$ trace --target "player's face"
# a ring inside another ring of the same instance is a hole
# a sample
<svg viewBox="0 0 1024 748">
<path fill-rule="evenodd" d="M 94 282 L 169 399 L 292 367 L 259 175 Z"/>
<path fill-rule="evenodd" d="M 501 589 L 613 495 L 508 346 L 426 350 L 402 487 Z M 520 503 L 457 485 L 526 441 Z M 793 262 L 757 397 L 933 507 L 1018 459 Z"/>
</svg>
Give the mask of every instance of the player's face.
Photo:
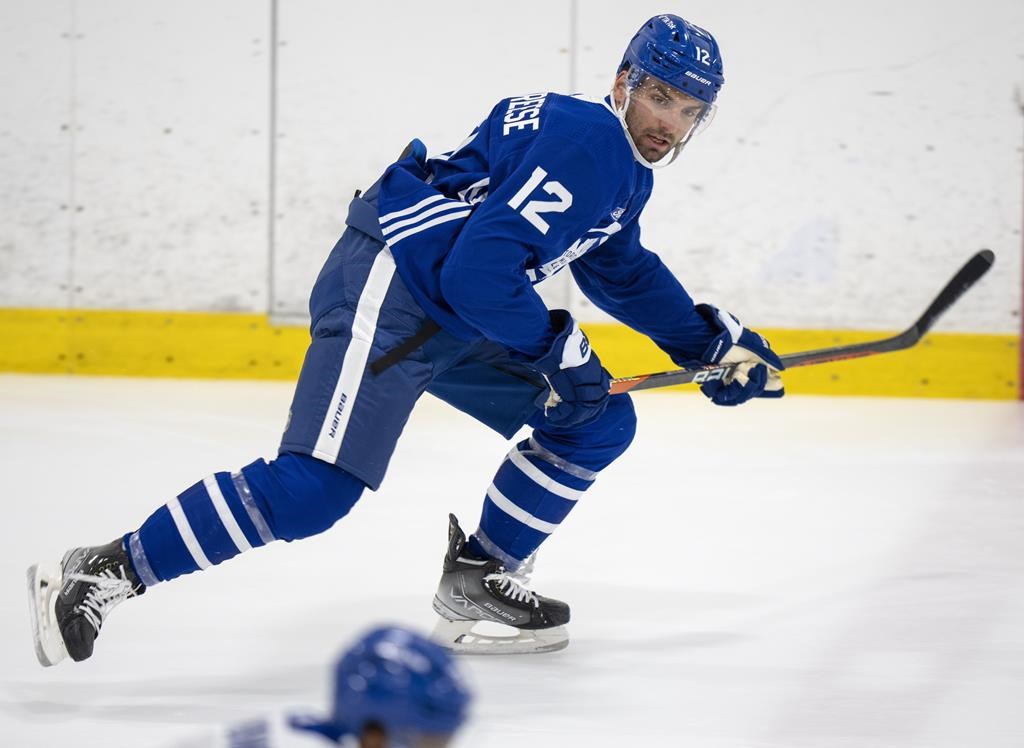
<svg viewBox="0 0 1024 748">
<path fill-rule="evenodd" d="M 702 102 L 652 77 L 648 76 L 630 92 L 629 105 L 625 113 L 625 120 L 637 149 L 644 158 L 653 163 L 665 157 L 672 148 L 690 134 L 699 125 L 707 110 L 707 106 Z M 625 100 L 627 73 L 621 72 L 615 82 L 616 105 L 621 106 Z"/>
</svg>

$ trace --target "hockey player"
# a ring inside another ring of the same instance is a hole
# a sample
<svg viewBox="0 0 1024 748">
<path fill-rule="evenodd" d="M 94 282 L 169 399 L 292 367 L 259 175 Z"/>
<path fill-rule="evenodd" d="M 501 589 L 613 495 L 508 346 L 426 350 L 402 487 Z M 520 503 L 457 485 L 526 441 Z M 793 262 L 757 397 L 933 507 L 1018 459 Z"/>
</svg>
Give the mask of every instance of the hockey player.
<svg viewBox="0 0 1024 748">
<path fill-rule="evenodd" d="M 451 516 L 448 550 L 433 607 L 442 616 L 436 634 L 459 651 L 537 652 L 567 646 L 568 604 L 530 592 L 516 572 L 565 518 L 604 468 L 624 452 L 634 436 L 635 414 L 628 395 L 608 396 L 609 376 L 569 311 L 547 309 L 532 287 L 568 267 L 582 292 L 602 310 L 651 338 L 679 364 L 738 363 L 736 377 L 703 385 L 703 392 L 719 406 L 783 395 L 780 361 L 763 338 L 717 307 L 695 303 L 669 269 L 641 244 L 638 218 L 651 193 L 654 168 L 669 164 L 711 119 L 723 78 L 719 47 L 709 32 L 667 13 L 646 21 L 628 45 L 608 96 L 597 101 L 545 92 L 501 100 L 460 147 L 432 159 L 418 140 L 349 206 L 346 230 L 329 256 L 310 295 L 311 338 L 277 458 L 209 476 L 154 511 L 142 525 L 104 546 L 71 549 L 59 566 L 37 565 L 28 571 L 38 657 L 43 664 L 88 658 L 110 608 L 164 581 L 223 562 L 241 552 L 280 539 L 289 541 L 323 532 L 348 512 L 366 487 L 376 491 L 412 407 L 426 390 L 510 439 L 525 424 L 533 434 L 512 447 L 486 492 L 479 527 L 468 538 Z M 479 637 L 471 629 L 478 620 L 508 624 L 511 636 Z"/>
<path fill-rule="evenodd" d="M 370 748 L 444 748 L 466 720 L 471 695 L 451 657 L 442 647 L 403 627 L 380 627 L 367 632 L 339 657 L 333 672 L 333 706 L 328 717 L 303 713 L 284 713 L 237 723 L 178 744 L 178 748 L 313 748 L 342 744 Z"/>
</svg>

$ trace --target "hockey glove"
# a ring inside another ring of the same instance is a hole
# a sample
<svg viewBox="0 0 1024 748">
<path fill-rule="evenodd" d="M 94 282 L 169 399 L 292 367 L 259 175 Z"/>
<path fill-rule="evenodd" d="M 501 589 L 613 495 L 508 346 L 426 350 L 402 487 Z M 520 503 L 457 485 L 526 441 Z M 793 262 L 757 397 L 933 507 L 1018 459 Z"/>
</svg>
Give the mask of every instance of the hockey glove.
<svg viewBox="0 0 1024 748">
<path fill-rule="evenodd" d="M 779 373 L 786 367 L 771 349 L 767 340 L 759 334 L 746 328 L 730 313 L 707 304 L 698 304 L 696 310 L 718 333 L 705 350 L 700 361 L 705 364 L 736 364 L 735 369 L 723 379 L 707 382 L 701 386 L 701 391 L 717 405 L 730 406 L 741 404 L 755 397 L 778 398 L 784 396 L 784 387 Z"/>
<path fill-rule="evenodd" d="M 545 355 L 533 362 L 533 366 L 541 373 L 550 389 L 537 397 L 536 405 L 543 408 L 548 422 L 554 426 L 564 428 L 583 425 L 596 419 L 603 413 L 608 404 L 610 377 L 590 347 L 589 341 L 569 312 L 562 310 L 552 310 L 550 314 L 551 322 L 556 332 L 556 337 L 550 349 Z"/>
</svg>

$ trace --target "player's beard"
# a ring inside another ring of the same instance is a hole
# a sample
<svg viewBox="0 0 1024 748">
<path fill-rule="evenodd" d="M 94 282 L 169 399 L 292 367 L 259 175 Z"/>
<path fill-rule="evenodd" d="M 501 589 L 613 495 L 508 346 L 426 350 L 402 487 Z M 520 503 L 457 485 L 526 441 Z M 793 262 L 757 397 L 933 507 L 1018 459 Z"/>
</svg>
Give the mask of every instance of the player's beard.
<svg viewBox="0 0 1024 748">
<path fill-rule="evenodd" d="M 638 112 L 632 111 L 633 107 L 637 106 L 636 102 L 631 101 L 625 113 L 625 120 L 630 134 L 637 149 L 647 161 L 654 163 L 665 157 L 677 143 L 678 139 L 661 128 L 644 126 L 639 122 L 640 116 Z M 648 138 L 653 137 L 663 142 L 659 145 Z"/>
<path fill-rule="evenodd" d="M 656 130 L 649 130 L 644 133 L 642 140 L 641 152 L 648 161 L 655 162 L 665 157 L 675 144 L 670 135 Z M 654 137 L 657 141 L 649 139 Z"/>
</svg>

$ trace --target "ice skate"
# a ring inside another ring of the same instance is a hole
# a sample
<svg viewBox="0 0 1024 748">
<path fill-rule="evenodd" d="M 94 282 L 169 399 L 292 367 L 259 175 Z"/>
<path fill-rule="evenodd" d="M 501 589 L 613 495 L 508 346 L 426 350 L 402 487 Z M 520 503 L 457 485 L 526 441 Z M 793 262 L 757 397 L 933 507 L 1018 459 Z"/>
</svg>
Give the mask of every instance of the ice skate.
<svg viewBox="0 0 1024 748">
<path fill-rule="evenodd" d="M 568 644 L 568 633 L 564 627 L 570 618 L 569 606 L 563 602 L 538 595 L 528 590 L 495 559 L 474 559 L 465 553 L 466 538 L 454 515 L 450 515 L 449 546 L 444 561 L 444 570 L 432 605 L 440 617 L 433 633 L 434 638 L 452 651 L 470 654 L 517 654 L 550 652 L 565 648 Z M 475 629 L 488 629 L 486 633 Z"/>
<path fill-rule="evenodd" d="M 126 599 L 142 594 L 146 589 L 134 572 L 120 539 L 104 546 L 75 548 L 68 551 L 60 564 L 35 564 L 27 571 L 30 612 L 36 655 L 43 666 L 55 665 L 69 655 L 76 661 L 87 659 L 92 653 L 95 640 L 109 611 Z"/>
</svg>

